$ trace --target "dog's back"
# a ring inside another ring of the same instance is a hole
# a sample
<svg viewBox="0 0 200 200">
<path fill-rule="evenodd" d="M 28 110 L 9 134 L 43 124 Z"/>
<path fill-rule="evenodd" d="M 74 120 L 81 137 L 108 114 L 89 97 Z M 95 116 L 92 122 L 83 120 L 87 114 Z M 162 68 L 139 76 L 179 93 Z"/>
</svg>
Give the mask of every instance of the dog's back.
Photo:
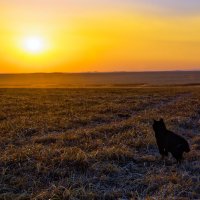
<svg viewBox="0 0 200 200">
<path fill-rule="evenodd" d="M 170 150 L 186 152 L 189 152 L 190 150 L 189 144 L 188 143 L 186 139 L 185 139 L 181 136 L 172 132 L 167 130 L 167 143 L 166 141 L 167 145 L 167 148 Z"/>
</svg>

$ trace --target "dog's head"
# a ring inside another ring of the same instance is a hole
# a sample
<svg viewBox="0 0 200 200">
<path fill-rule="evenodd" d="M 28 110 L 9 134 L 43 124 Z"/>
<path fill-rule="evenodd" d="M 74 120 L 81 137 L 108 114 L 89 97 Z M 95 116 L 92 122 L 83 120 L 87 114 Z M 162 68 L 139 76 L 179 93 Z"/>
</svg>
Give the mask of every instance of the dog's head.
<svg viewBox="0 0 200 200">
<path fill-rule="evenodd" d="M 162 118 L 158 121 L 157 122 L 154 118 L 153 127 L 153 128 L 155 132 L 165 130 L 166 128 L 165 124 L 163 119 Z"/>
</svg>

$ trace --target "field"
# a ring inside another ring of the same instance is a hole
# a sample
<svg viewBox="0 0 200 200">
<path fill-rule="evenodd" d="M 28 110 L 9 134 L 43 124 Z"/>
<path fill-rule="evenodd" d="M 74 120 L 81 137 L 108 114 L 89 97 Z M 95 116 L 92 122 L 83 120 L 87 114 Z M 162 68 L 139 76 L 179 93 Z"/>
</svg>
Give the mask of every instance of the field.
<svg viewBox="0 0 200 200">
<path fill-rule="evenodd" d="M 75 89 L 0 89 L 0 199 L 8 200 L 15 199 L 35 199 L 39 200 L 46 199 L 56 200 L 61 199 L 162 199 L 200 199 L 200 87 L 182 87 L 117 88 Z M 152 119 L 164 118 L 168 128 L 186 137 L 191 145 L 191 152 L 186 155 L 182 164 L 178 166 L 172 156 L 165 160 L 161 160 L 157 148 L 152 127 Z"/>
</svg>

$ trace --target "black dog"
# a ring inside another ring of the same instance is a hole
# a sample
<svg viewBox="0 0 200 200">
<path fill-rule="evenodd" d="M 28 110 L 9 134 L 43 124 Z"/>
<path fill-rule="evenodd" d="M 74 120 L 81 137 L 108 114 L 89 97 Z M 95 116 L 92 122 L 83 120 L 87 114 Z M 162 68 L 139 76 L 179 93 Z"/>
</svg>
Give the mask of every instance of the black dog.
<svg viewBox="0 0 200 200">
<path fill-rule="evenodd" d="M 153 128 L 154 130 L 157 143 L 159 151 L 162 156 L 162 157 L 167 156 L 169 151 L 177 161 L 177 163 L 180 163 L 182 159 L 183 152 L 189 152 L 190 150 L 190 148 L 188 142 L 182 137 L 166 129 L 166 127 L 163 119 L 159 119 L 161 120 L 159 121 L 154 120 Z"/>
</svg>

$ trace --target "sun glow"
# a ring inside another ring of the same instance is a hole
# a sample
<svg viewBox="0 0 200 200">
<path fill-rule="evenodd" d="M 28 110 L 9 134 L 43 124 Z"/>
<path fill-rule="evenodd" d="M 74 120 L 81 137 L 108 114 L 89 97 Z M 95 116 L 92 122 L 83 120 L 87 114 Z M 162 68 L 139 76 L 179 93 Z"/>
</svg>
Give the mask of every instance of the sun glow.
<svg viewBox="0 0 200 200">
<path fill-rule="evenodd" d="M 29 37 L 25 38 L 23 43 L 23 47 L 26 52 L 34 53 L 34 54 L 42 52 L 44 49 L 44 42 L 42 38 L 38 37 Z"/>
<path fill-rule="evenodd" d="M 45 0 L 22 0 L 18 1 L 14 0 L 0 0 L 0 73 L 15 72 L 76 72 L 101 71 L 137 71 L 181 70 L 200 69 L 200 59 L 199 55 L 200 49 L 200 1 L 194 0 L 183 0 L 179 2 L 171 0 L 165 1 L 152 0 L 118 1 L 91 1 L 87 0 L 63 1 L 64 0 L 51 1 L 47 4 Z"/>
</svg>

